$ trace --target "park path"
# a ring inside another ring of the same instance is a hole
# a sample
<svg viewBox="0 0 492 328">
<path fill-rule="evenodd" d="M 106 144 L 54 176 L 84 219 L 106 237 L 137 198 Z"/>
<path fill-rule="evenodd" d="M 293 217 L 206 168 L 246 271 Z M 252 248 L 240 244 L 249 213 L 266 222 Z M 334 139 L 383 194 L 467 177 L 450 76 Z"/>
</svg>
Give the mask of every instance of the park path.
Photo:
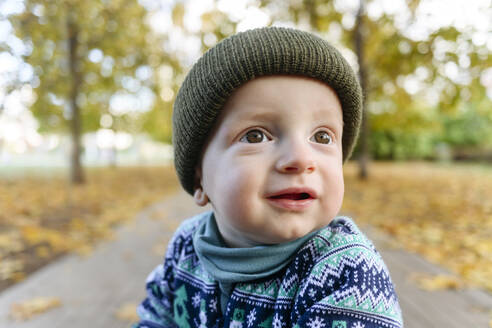
<svg viewBox="0 0 492 328">
<path fill-rule="evenodd" d="M 119 228 L 114 240 L 100 244 L 89 257 L 81 257 L 74 255 L 66 256 L 36 272 L 24 281 L 0 293 L 0 328 L 60 328 L 64 327 L 79 328 L 119 328 L 130 327 L 130 323 L 117 318 L 115 314 L 125 303 L 139 303 L 145 295 L 144 286 L 146 276 L 162 259 L 167 242 L 182 219 L 204 210 L 195 206 L 191 197 L 180 191 L 175 195 L 142 211 L 137 217 L 134 223 Z M 488 328 L 492 309 L 492 296 L 479 290 L 446 291 L 430 292 L 419 290 L 409 276 L 413 273 L 446 273 L 443 269 L 429 263 L 418 256 L 397 248 L 388 237 L 368 227 L 362 227 L 377 246 L 389 268 L 399 296 L 404 316 L 405 328 L 431 328 L 435 327 L 458 328 Z M 40 296 L 60 298 L 62 306 L 38 315 L 27 321 L 19 322 L 12 320 L 8 315 L 12 304 Z"/>
</svg>

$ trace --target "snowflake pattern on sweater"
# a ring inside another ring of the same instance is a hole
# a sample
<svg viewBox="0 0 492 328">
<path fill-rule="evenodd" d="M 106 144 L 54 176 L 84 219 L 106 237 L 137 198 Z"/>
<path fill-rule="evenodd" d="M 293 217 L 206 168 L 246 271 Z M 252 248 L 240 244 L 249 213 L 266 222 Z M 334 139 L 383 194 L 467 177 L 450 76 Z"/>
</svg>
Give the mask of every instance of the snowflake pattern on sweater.
<svg viewBox="0 0 492 328">
<path fill-rule="evenodd" d="M 403 327 L 400 307 L 387 267 L 373 245 L 348 217 L 338 217 L 320 231 L 300 248 L 286 267 L 270 277 L 255 281 L 235 284 L 224 314 L 220 308 L 220 290 L 218 284 L 203 268 L 194 250 L 193 243 L 193 234 L 206 217 L 205 212 L 183 222 L 170 242 L 164 262 L 149 275 L 146 283 L 147 297 L 137 309 L 141 321 L 134 328 L 202 327 L 205 321 L 207 327 L 248 328 L 252 327 L 275 328 L 374 328 L 378 327 L 393 328 Z"/>
</svg>

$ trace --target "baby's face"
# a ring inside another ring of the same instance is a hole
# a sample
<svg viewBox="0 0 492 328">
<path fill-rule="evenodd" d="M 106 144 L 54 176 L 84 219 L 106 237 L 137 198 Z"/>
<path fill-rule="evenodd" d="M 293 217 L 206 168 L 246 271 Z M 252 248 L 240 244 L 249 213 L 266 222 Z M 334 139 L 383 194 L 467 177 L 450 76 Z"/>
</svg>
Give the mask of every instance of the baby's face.
<svg viewBox="0 0 492 328">
<path fill-rule="evenodd" d="M 316 80 L 290 76 L 269 76 L 253 80 L 240 87 L 229 99 L 220 115 L 218 122 L 204 153 L 199 174 L 201 185 L 212 204 L 219 229 L 226 243 L 231 247 L 245 247 L 263 244 L 276 244 L 297 239 L 329 223 L 339 212 L 343 200 L 344 188 L 342 165 L 342 142 L 343 122 L 341 105 L 334 91 L 326 85 Z"/>
</svg>

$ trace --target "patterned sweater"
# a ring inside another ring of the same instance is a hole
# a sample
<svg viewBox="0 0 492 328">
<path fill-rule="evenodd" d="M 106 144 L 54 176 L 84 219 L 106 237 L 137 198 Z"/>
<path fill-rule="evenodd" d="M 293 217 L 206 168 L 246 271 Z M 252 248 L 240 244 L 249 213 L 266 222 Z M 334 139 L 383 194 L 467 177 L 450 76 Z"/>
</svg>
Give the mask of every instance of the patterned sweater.
<svg viewBox="0 0 492 328">
<path fill-rule="evenodd" d="M 286 267 L 270 277 L 255 281 L 235 284 L 224 314 L 220 306 L 220 290 L 218 284 L 204 269 L 195 252 L 193 244 L 193 234 L 205 218 L 202 214 L 182 222 L 169 245 L 164 262 L 155 269 L 146 280 L 147 298 L 142 302 L 137 311 L 142 320 L 134 328 L 211 327 L 248 328 L 252 327 L 275 328 L 348 328 L 403 327 L 400 307 L 387 269 L 381 257 L 372 244 L 349 218 L 339 216 L 301 247 Z"/>
</svg>

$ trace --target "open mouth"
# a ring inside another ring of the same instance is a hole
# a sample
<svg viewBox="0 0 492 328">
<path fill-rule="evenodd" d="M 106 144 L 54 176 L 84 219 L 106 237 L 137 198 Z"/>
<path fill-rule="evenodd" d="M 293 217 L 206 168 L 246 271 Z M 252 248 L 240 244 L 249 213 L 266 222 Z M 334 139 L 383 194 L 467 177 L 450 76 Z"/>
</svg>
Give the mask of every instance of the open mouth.
<svg viewBox="0 0 492 328">
<path fill-rule="evenodd" d="M 306 211 L 313 203 L 317 197 L 317 192 L 309 188 L 288 188 L 283 190 L 280 190 L 267 196 L 268 201 L 274 206 L 283 210 L 298 212 Z"/>
<path fill-rule="evenodd" d="M 287 194 L 282 194 L 269 197 L 267 198 L 274 199 L 278 199 L 297 200 L 302 200 L 314 198 L 307 193 L 285 193 Z"/>
</svg>

